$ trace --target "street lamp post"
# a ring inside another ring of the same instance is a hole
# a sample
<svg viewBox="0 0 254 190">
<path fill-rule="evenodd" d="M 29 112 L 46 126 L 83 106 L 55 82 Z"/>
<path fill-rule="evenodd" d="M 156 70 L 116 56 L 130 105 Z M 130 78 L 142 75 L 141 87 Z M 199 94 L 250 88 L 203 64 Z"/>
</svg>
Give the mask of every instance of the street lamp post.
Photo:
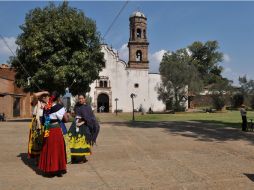
<svg viewBox="0 0 254 190">
<path fill-rule="evenodd" d="M 116 116 L 117 114 L 117 101 L 120 99 L 116 98 L 115 97 L 116 107 Z"/>
<path fill-rule="evenodd" d="M 130 96 L 132 99 L 132 107 L 133 109 L 132 120 L 135 121 L 134 114 L 134 99 L 136 96 L 137 95 L 133 93 L 132 92 Z"/>
</svg>

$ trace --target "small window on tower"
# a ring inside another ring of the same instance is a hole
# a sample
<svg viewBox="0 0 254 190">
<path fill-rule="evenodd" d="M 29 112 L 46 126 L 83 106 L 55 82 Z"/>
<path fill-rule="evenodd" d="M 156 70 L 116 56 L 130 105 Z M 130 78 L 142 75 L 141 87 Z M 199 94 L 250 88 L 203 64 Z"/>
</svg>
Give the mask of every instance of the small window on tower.
<svg viewBox="0 0 254 190">
<path fill-rule="evenodd" d="M 138 88 L 139 86 L 138 82 L 137 84 L 136 82 L 134 85 L 135 88 Z"/>
<path fill-rule="evenodd" d="M 138 28 L 137 31 L 137 38 L 141 38 L 141 29 Z"/>
<path fill-rule="evenodd" d="M 136 60 L 137 62 L 141 62 L 142 60 L 142 54 L 141 50 L 138 50 L 136 53 Z"/>
</svg>

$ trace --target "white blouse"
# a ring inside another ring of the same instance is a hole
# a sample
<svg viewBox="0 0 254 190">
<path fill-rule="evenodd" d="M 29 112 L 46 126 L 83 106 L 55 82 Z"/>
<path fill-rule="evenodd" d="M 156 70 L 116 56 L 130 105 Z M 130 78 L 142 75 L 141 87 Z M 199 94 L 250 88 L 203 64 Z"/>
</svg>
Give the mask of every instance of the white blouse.
<svg viewBox="0 0 254 190">
<path fill-rule="evenodd" d="M 57 119 L 61 121 L 62 120 L 64 115 L 66 112 L 65 108 L 64 107 L 62 108 L 56 112 L 52 113 L 49 115 L 50 119 Z"/>
<path fill-rule="evenodd" d="M 39 116 L 39 117 L 43 116 L 43 112 L 44 104 L 42 102 L 38 101 L 38 102 L 34 108 L 33 111 L 33 115 Z"/>
</svg>

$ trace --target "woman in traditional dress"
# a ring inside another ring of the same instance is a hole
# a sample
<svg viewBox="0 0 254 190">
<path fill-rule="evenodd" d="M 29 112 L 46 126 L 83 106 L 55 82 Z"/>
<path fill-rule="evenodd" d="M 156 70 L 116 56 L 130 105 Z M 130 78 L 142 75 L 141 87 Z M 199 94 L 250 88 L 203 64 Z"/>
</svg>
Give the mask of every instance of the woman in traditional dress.
<svg viewBox="0 0 254 190">
<path fill-rule="evenodd" d="M 62 176 L 62 174 L 66 173 L 66 156 L 65 145 L 62 130 L 60 126 L 61 121 L 66 122 L 69 120 L 68 115 L 65 110 L 65 109 L 62 105 L 58 104 L 60 96 L 58 92 L 53 92 L 47 104 L 44 108 L 44 122 L 43 120 L 44 128 L 44 140 L 39 162 L 39 169 L 49 176 Z"/>
<path fill-rule="evenodd" d="M 63 135 L 65 143 L 66 156 L 67 160 L 67 164 L 70 164 L 71 162 L 71 158 L 69 144 L 69 140 L 67 132 L 69 131 L 67 129 L 64 122 L 62 121 L 59 123 L 62 130 Z M 62 105 L 63 105 L 63 102 L 60 100 L 58 103 Z"/>
<path fill-rule="evenodd" d="M 86 99 L 84 95 L 79 95 L 78 98 L 78 102 L 74 108 L 75 116 L 74 122 L 72 124 L 68 132 L 69 144 L 71 157 L 72 159 L 72 163 L 83 163 L 87 161 L 85 157 L 91 155 L 91 147 L 96 141 L 97 136 L 99 132 L 99 125 L 96 120 L 91 108 L 91 106 L 86 104 Z"/>
<path fill-rule="evenodd" d="M 44 92 L 38 92 L 33 94 L 33 99 L 31 103 L 32 106 L 34 107 L 33 112 L 33 117 L 31 122 L 29 126 L 30 130 L 29 134 L 28 151 L 28 158 L 35 158 L 36 164 L 38 163 L 38 160 L 42 146 L 43 140 L 43 128 L 42 121 L 43 113 L 43 109 L 46 104 L 46 100 L 48 95 L 49 97 L 49 93 L 46 91 L 42 91 Z"/>
</svg>

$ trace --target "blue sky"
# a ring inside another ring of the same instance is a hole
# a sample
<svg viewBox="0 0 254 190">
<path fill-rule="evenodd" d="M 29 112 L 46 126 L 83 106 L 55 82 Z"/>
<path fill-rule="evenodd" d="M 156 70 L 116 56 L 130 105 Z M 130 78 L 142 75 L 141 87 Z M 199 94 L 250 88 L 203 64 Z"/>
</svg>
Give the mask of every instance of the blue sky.
<svg viewBox="0 0 254 190">
<path fill-rule="evenodd" d="M 221 2 L 217 1 L 211 2 L 181 2 L 163 1 L 159 2 L 151 1 L 130 1 L 125 8 L 105 38 L 105 42 L 117 50 L 118 50 L 122 59 L 127 61 L 128 53 L 127 44 L 129 37 L 129 17 L 133 11 L 139 10 L 145 14 L 148 20 L 148 38 L 150 43 L 149 48 L 150 72 L 158 72 L 160 59 L 165 51 L 174 51 L 180 48 L 186 47 L 195 41 L 218 40 L 220 47 L 220 51 L 224 53 L 225 60 L 221 64 L 224 68 L 223 75 L 237 83 L 239 76 L 247 75 L 248 78 L 254 79 L 254 68 L 252 65 L 254 61 L 254 2 Z M 24 23 L 25 14 L 32 8 L 46 6 L 48 2 L 29 1 L 23 2 L 16 1 L 10 2 L 0 2 L 0 33 L 5 39 L 11 48 L 15 50 L 15 40 L 17 36 L 21 31 L 18 26 Z M 103 36 L 119 11 L 125 2 L 123 1 L 76 1 L 78 2 L 71 1 L 69 5 L 84 11 L 85 15 L 96 21 L 98 30 Z M 0 63 L 5 63 L 11 54 L 0 39 Z"/>
</svg>

